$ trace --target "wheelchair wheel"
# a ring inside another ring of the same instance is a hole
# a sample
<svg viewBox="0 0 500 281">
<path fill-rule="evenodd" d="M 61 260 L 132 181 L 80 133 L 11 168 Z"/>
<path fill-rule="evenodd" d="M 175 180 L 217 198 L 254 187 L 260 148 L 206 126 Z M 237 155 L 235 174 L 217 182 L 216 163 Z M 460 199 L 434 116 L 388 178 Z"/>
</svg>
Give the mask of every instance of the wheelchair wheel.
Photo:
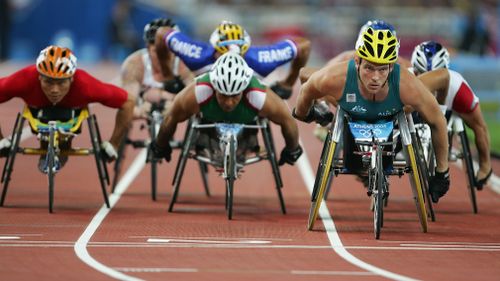
<svg viewBox="0 0 500 281">
<path fill-rule="evenodd" d="M 234 183 L 236 179 L 237 175 L 236 166 L 236 146 L 235 139 L 231 139 L 228 145 L 230 146 L 226 149 L 225 162 L 225 176 L 227 195 L 227 207 L 228 219 L 231 220 L 232 218 L 232 209 L 234 193 Z"/>
<path fill-rule="evenodd" d="M 209 188 L 208 177 L 208 167 L 206 163 L 199 161 L 200 174 L 201 174 L 205 192 L 206 196 L 209 197 L 211 196 Z"/>
<path fill-rule="evenodd" d="M 374 218 L 374 229 L 375 239 L 380 239 L 380 232 L 383 225 L 383 211 L 385 188 L 385 177 L 382 166 L 382 156 L 380 152 L 381 151 L 377 151 L 376 158 L 376 168 L 370 171 L 370 176 L 374 177 L 374 179 L 370 181 L 374 186 L 372 188 L 373 192 L 372 194 L 374 202 L 374 208 L 373 212 Z"/>
<path fill-rule="evenodd" d="M 427 232 L 427 215 L 423 196 L 422 187 L 419 174 L 420 172 L 417 164 L 415 152 L 411 143 L 406 148 L 407 153 L 410 164 L 410 181 L 414 198 L 418 216 L 421 226 L 422 232 Z"/>
<path fill-rule="evenodd" d="M 129 130 L 128 128 L 124 138 L 123 139 L 120 143 L 117 153 L 118 157 L 115 161 L 113 168 L 114 174 L 113 176 L 111 188 L 111 192 L 114 193 L 114 191 L 118 182 L 119 178 L 120 177 L 123 164 L 123 161 L 125 157 L 125 153 L 127 141 L 129 141 L 128 137 L 130 132 L 130 128 Z"/>
<path fill-rule="evenodd" d="M 415 151 L 416 161 L 420 172 L 419 175 L 422 184 L 422 188 L 424 195 L 424 201 L 425 199 L 427 209 L 429 213 L 428 214 L 431 219 L 431 221 L 435 221 L 435 216 L 429 191 L 429 184 L 428 180 L 431 175 L 428 168 L 425 158 L 421 141 L 417 134 L 411 134 L 412 142 L 415 146 Z"/>
<path fill-rule="evenodd" d="M 46 157 L 48 171 L 47 171 L 49 190 L 49 213 L 53 213 L 54 190 L 54 184 L 55 170 L 54 172 L 55 164 L 55 159 L 56 155 L 55 150 L 55 144 L 56 132 L 52 129 L 51 128 L 49 135 L 49 140 Z"/>
<path fill-rule="evenodd" d="M 277 191 L 280 203 L 281 210 L 283 214 L 286 214 L 286 209 L 284 199 L 281 190 L 283 186 L 282 180 L 276 155 L 275 147 L 273 142 L 270 124 L 267 122 L 266 126 L 262 130 L 263 137 L 265 146 L 271 166 L 273 174 L 275 181 Z"/>
<path fill-rule="evenodd" d="M 477 213 L 478 209 L 475 190 L 475 180 L 473 164 L 472 157 L 470 150 L 469 142 L 465 131 L 463 131 L 458 133 L 460 138 L 461 148 L 461 155 L 463 167 L 466 171 L 467 183 L 469 196 L 472 206 L 473 213 Z"/>
<path fill-rule="evenodd" d="M 333 157 L 335 153 L 336 142 L 332 141 L 332 131 L 329 132 L 325 141 L 320 160 L 312 193 L 311 204 L 309 215 L 308 224 L 308 230 L 312 230 L 318 215 L 320 207 L 324 197 L 329 179 L 332 176 L 331 171 L 332 165 L 334 160 Z"/>
<path fill-rule="evenodd" d="M 19 146 L 21 136 L 25 119 L 18 112 L 16 119 L 13 131 L 11 138 L 12 141 L 10 150 L 6 160 L 4 166 L 1 179 L 3 183 L 3 188 L 2 195 L 0 201 L 0 206 L 3 206 L 6 195 L 7 192 L 11 174 L 13 170 L 14 163 Z"/>
<path fill-rule="evenodd" d="M 88 123 L 90 136 L 97 168 L 102 191 L 105 203 L 108 209 L 110 206 L 109 201 L 106 189 L 106 183 L 110 184 L 109 183 L 109 177 L 107 172 L 105 160 L 103 158 L 101 149 L 100 144 L 100 135 L 98 130 L 97 123 L 95 115 L 91 115 L 88 119 Z"/>
<path fill-rule="evenodd" d="M 153 157 L 151 157 L 150 161 L 151 169 L 151 196 L 153 201 L 156 201 L 157 197 L 157 167 L 158 161 Z M 152 122 L 150 122 L 149 127 L 150 138 L 155 140 L 157 133 L 157 127 L 160 124 L 156 124 L 156 118 L 152 118 Z M 147 154 L 153 156 L 151 151 Z"/>
</svg>

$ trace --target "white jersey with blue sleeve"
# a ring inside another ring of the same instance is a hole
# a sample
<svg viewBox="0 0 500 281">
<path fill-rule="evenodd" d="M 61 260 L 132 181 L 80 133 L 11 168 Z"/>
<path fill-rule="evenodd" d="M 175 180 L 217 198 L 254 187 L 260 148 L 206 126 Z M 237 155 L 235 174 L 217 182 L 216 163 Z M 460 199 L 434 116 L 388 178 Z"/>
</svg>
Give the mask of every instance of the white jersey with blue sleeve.
<svg viewBox="0 0 500 281">
<path fill-rule="evenodd" d="M 209 70 L 211 65 L 216 61 L 214 55 L 216 51 L 210 44 L 200 41 L 196 41 L 179 31 L 174 30 L 167 34 L 165 38 L 166 43 L 171 51 L 184 62 L 185 65 L 193 72 L 197 74 L 205 72 Z"/>
</svg>

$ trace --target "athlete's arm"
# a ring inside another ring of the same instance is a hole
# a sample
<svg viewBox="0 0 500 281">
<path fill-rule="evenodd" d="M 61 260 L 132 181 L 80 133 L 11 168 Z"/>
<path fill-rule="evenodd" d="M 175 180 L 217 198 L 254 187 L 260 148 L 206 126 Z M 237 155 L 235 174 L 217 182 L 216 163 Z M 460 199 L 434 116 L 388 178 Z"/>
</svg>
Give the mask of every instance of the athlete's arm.
<svg viewBox="0 0 500 281">
<path fill-rule="evenodd" d="M 448 92 L 448 89 L 450 81 L 450 77 L 448 69 L 444 68 L 440 68 L 440 69 L 429 71 L 418 76 L 418 78 L 432 93 L 437 92 L 437 99 L 440 104 L 445 104 L 446 96 Z"/>
<path fill-rule="evenodd" d="M 422 82 L 412 74 L 406 71 L 401 71 L 400 88 L 400 97 L 403 104 L 410 106 L 420 114 L 430 127 L 432 132 L 432 140 L 435 150 L 437 166 L 436 171 L 443 172 L 448 169 L 448 142 L 446 120 L 441 112 L 438 104 L 435 98 Z"/>
<path fill-rule="evenodd" d="M 274 93 L 271 89 L 267 88 L 266 91 L 266 99 L 264 103 L 263 107 L 259 113 L 259 116 L 268 118 L 271 121 L 277 124 L 281 127 L 281 131 L 285 141 L 287 149 L 292 150 L 296 150 L 299 144 L 298 141 L 298 129 L 297 125 L 295 121 L 291 115 L 287 105 L 279 96 Z"/>
<path fill-rule="evenodd" d="M 281 86 L 291 89 L 295 83 L 299 74 L 300 69 L 305 66 L 308 60 L 310 53 L 311 44 L 309 40 L 305 38 L 301 37 L 295 37 L 292 41 L 296 44 L 297 50 L 297 56 L 293 59 L 291 63 L 289 72 L 287 76 L 280 82 Z"/>
<path fill-rule="evenodd" d="M 180 93 L 176 95 L 170 108 L 167 113 L 165 118 L 161 125 L 156 141 L 157 145 L 161 148 L 164 148 L 164 144 L 168 142 L 173 136 L 176 130 L 177 124 L 186 120 L 190 117 L 198 113 L 200 109 L 196 99 L 195 92 L 195 87 L 197 83 L 193 82 L 185 87 Z"/>
<path fill-rule="evenodd" d="M 166 36 L 175 29 L 165 26 L 157 29 L 155 37 L 155 46 L 157 54 L 160 64 L 163 76 L 168 80 L 173 78 L 173 74 L 172 71 L 168 65 L 171 56 L 173 55 L 169 48 L 166 40 Z"/>
<path fill-rule="evenodd" d="M 136 96 L 140 93 L 144 71 L 144 67 L 141 55 L 141 51 L 136 51 L 128 57 L 126 59 L 123 63 L 120 70 L 121 86 L 128 94 Z"/>
<path fill-rule="evenodd" d="M 337 106 L 337 100 L 341 99 L 343 86 L 345 82 L 345 78 L 347 70 L 347 62 L 343 62 L 330 66 L 326 66 L 315 72 L 311 76 L 300 88 L 299 96 L 297 98 L 295 110 L 295 115 L 302 120 L 306 117 L 315 100 L 321 99 L 323 98 L 333 106 Z"/>
</svg>

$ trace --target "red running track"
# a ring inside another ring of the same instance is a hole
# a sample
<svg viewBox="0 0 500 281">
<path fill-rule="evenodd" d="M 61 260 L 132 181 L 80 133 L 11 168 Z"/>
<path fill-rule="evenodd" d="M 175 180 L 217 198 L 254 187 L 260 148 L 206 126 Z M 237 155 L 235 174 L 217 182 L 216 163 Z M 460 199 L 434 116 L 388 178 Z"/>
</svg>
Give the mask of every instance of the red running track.
<svg viewBox="0 0 500 281">
<path fill-rule="evenodd" d="M 138 174 L 127 186 L 124 180 L 119 188 L 124 193 L 112 195 L 112 209 L 104 208 L 94 161 L 91 157 L 73 157 L 56 177 L 56 192 L 53 215 L 48 213 L 47 179 L 36 168 L 37 157 L 18 155 L 5 205 L 0 211 L 0 280 L 9 280 L 281 280 L 415 280 L 497 280 L 500 275 L 500 196 L 489 187 L 478 193 L 479 214 L 472 214 L 462 171 L 452 165 L 452 186 L 450 192 L 435 206 L 437 222 L 429 222 L 429 233 L 421 233 L 407 177 L 391 179 L 391 193 L 380 240 L 374 240 L 372 214 L 369 210 L 369 200 L 362 185 L 351 176 L 342 176 L 335 179 L 327 205 L 331 218 L 316 221 L 315 231 L 306 231 L 309 206 L 309 192 L 306 184 L 314 175 L 322 145 L 311 133 L 315 125 L 299 124 L 306 155 L 296 165 L 281 168 L 284 184 L 283 192 L 288 213 L 281 214 L 269 164 L 263 162 L 246 167 L 242 177 L 236 181 L 233 220 L 228 222 L 224 208 L 224 182 L 212 168 L 209 173 L 212 197 L 204 195 L 198 168 L 193 161 L 188 162 L 179 197 L 173 213 L 166 212 L 172 191 L 171 181 L 178 154 L 174 152 L 173 162 L 160 165 L 158 201 L 152 202 L 150 194 L 150 166 L 140 167 L 140 150 L 127 149 L 125 168 L 137 167 Z M 10 133 L 15 114 L 23 107 L 20 100 L 1 104 L 0 119 L 4 134 Z M 114 112 L 101 106 L 94 106 L 104 139 L 109 136 L 114 120 Z M 75 146 L 89 146 L 86 128 L 76 140 Z M 280 151 L 283 144 L 278 127 L 273 127 L 276 145 Z M 145 136 L 135 123 L 134 136 Z M 35 138 L 25 140 L 22 145 L 36 145 Z M 100 77 L 109 81 L 112 72 L 106 71 Z M 494 173 L 500 173 L 500 163 L 494 162 Z M 100 73 L 97 67 L 92 73 Z"/>
</svg>

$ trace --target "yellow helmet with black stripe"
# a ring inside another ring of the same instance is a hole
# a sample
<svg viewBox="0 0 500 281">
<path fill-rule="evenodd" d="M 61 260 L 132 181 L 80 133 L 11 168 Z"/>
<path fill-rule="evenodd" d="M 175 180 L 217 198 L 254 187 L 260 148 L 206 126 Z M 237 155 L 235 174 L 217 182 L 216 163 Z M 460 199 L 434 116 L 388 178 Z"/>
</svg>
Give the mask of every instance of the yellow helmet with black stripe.
<svg viewBox="0 0 500 281">
<path fill-rule="evenodd" d="M 361 30 L 356 43 L 356 52 L 359 57 L 373 63 L 384 64 L 391 64 L 396 62 L 398 58 L 399 46 L 399 42 L 394 31 L 390 29 L 376 29 L 372 27 L 368 27 Z"/>
<path fill-rule="evenodd" d="M 227 52 L 231 49 L 236 49 L 239 54 L 244 55 L 250 46 L 251 42 L 251 38 L 241 25 L 237 24 L 227 21 L 222 21 L 212 34 L 210 38 L 210 42 L 215 49 L 220 53 L 223 54 Z"/>
</svg>

